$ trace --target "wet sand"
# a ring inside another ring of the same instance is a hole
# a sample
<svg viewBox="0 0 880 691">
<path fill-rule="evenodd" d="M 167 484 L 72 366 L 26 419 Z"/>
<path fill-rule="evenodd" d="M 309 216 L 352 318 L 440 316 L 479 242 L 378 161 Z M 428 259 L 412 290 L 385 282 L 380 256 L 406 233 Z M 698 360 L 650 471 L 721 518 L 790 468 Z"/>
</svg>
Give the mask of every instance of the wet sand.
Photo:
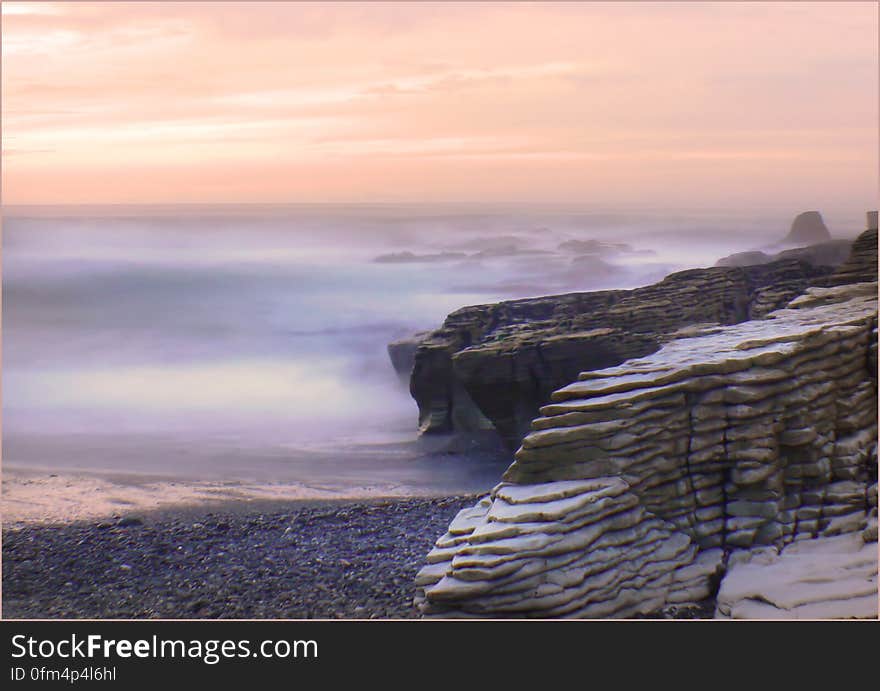
<svg viewBox="0 0 880 691">
<path fill-rule="evenodd" d="M 448 496 L 483 493 L 496 484 L 511 459 L 499 449 L 473 451 L 448 448 L 443 441 L 429 440 L 412 443 L 359 446 L 332 452 L 298 452 L 237 460 L 233 469 L 219 460 L 213 465 L 203 459 L 180 467 L 158 463 L 155 473 L 114 469 L 110 462 L 87 469 L 75 467 L 42 467 L 33 463 L 2 463 L 2 520 L 4 527 L 38 523 L 55 524 L 141 514 L 158 511 L 206 511 L 221 505 L 241 512 L 272 503 L 282 505 L 288 502 Z"/>
<path fill-rule="evenodd" d="M 2 617 L 30 619 L 249 618 L 284 619 L 329 618 L 414 618 L 414 578 L 425 556 L 459 510 L 470 506 L 495 483 L 487 483 L 472 493 L 410 495 L 427 488 L 389 484 L 323 487 L 286 483 L 200 482 L 143 476 L 94 473 L 52 473 L 17 469 L 3 474 Z M 712 617 L 714 602 L 655 613 L 662 618 Z M 488 468 L 496 479 L 501 470 Z"/>
<path fill-rule="evenodd" d="M 412 606 L 415 574 L 435 541 L 458 511 L 495 485 L 507 463 L 503 457 L 467 460 L 454 453 L 412 458 L 405 466 L 371 467 L 364 458 L 337 465 L 345 471 L 333 477 L 325 464 L 320 482 L 297 482 L 289 472 L 283 481 L 268 481 L 256 475 L 207 481 L 181 476 L 3 466 L 2 484 L 2 617 L 7 618 L 409 618 L 418 614 Z"/>
<path fill-rule="evenodd" d="M 222 507 L 227 511 L 245 512 L 261 510 L 266 507 L 330 501 L 425 496 L 445 496 L 446 492 L 428 492 L 423 488 L 388 483 L 334 488 L 315 487 L 297 483 L 253 483 L 238 481 L 206 482 L 162 479 L 138 475 L 113 475 L 102 473 L 51 473 L 29 470 L 4 471 L 2 489 L 2 518 L 4 529 L 29 524 L 66 524 L 75 522 L 157 514 L 210 512 Z"/>
</svg>

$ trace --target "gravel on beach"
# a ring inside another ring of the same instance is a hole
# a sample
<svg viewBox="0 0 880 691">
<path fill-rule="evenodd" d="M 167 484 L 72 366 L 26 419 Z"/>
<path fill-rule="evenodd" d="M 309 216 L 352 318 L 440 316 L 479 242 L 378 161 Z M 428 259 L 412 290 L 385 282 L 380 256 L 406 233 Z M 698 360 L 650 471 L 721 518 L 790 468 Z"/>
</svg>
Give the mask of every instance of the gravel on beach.
<svg viewBox="0 0 880 691">
<path fill-rule="evenodd" d="M 4 528 L 2 548 L 3 618 L 266 618 L 289 619 L 318 618 L 415 618 L 413 580 L 426 555 L 458 510 L 475 502 L 474 495 L 301 506 L 285 510 L 276 508 L 264 513 L 229 511 L 158 516 L 151 518 L 124 517 L 106 521 L 53 526 L 31 525 Z"/>
</svg>

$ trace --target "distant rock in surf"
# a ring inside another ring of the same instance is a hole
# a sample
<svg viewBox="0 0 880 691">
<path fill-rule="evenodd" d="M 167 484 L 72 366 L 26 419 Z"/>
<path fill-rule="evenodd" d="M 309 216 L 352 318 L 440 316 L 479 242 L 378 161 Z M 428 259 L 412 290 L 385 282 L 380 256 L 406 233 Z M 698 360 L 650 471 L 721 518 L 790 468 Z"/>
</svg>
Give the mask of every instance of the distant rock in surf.
<svg viewBox="0 0 880 691">
<path fill-rule="evenodd" d="M 551 254 L 550 251 L 537 249 L 525 249 L 513 244 L 509 244 L 500 246 L 484 249 L 471 256 L 472 259 L 489 259 L 493 258 Z"/>
<path fill-rule="evenodd" d="M 602 255 L 612 253 L 632 252 L 633 248 L 629 245 L 625 243 L 607 243 L 592 239 L 586 240 L 570 240 L 563 242 L 558 245 L 558 249 L 561 251 L 571 252 L 579 254 L 593 254 Z"/>
<path fill-rule="evenodd" d="M 793 222 L 789 233 L 783 240 L 784 243 L 812 244 L 827 241 L 831 239 L 831 235 L 821 215 L 818 211 L 807 211 L 797 215 Z"/>
<path fill-rule="evenodd" d="M 409 251 L 393 253 L 379 255 L 373 259 L 373 263 L 427 263 L 451 261 L 459 260 L 467 258 L 467 254 L 460 252 L 444 252 L 429 254 L 415 254 Z"/>
<path fill-rule="evenodd" d="M 523 238 L 513 235 L 500 235 L 502 236 L 477 237 L 453 244 L 447 245 L 447 249 L 454 250 L 476 251 L 487 250 L 495 250 L 512 246 L 519 248 L 523 242 Z"/>
<path fill-rule="evenodd" d="M 854 241 L 841 239 L 789 250 L 784 250 L 775 256 L 773 260 L 786 259 L 798 259 L 809 263 L 815 266 L 839 266 L 848 260 Z"/>
<path fill-rule="evenodd" d="M 571 270 L 572 278 L 579 276 L 586 280 L 586 284 L 606 281 L 619 275 L 624 272 L 624 268 L 607 262 L 593 254 L 583 254 L 575 257 L 571 260 Z"/>
<path fill-rule="evenodd" d="M 733 254 L 719 259 L 715 264 L 716 267 L 752 266 L 769 263 L 774 260 L 772 256 L 760 251 L 746 251 Z"/>
<path fill-rule="evenodd" d="M 749 251 L 733 254 L 718 260 L 715 265 L 720 267 L 747 266 L 765 264 L 775 261 L 787 259 L 798 259 L 815 266 L 837 266 L 843 263 L 848 259 L 853 242 L 845 239 L 840 239 L 787 250 L 772 255 L 759 251 Z"/>
</svg>

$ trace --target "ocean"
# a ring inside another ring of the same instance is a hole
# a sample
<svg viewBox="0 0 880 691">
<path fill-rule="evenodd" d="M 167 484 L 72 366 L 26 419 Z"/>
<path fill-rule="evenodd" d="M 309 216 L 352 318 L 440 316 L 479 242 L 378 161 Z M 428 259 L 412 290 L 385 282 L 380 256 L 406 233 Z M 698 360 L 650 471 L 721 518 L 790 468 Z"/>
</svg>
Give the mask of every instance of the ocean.
<svg viewBox="0 0 880 691">
<path fill-rule="evenodd" d="M 483 470 L 460 454 L 444 453 L 416 439 L 417 407 L 391 366 L 385 347 L 394 339 L 438 326 L 449 312 L 466 305 L 561 292 L 634 287 L 656 281 L 674 270 L 711 265 L 724 254 L 770 245 L 786 234 L 793 214 L 756 217 L 717 212 L 629 212 L 538 208 L 438 207 L 396 205 L 296 205 L 286 206 L 5 208 L 3 232 L 3 467 L 138 473 L 166 477 L 304 482 L 336 487 L 380 480 L 430 487 L 462 484 L 462 476 L 483 483 Z M 849 218 L 827 219 L 834 235 L 855 237 L 863 224 L 859 213 Z M 485 473 L 497 477 L 496 465 Z"/>
</svg>

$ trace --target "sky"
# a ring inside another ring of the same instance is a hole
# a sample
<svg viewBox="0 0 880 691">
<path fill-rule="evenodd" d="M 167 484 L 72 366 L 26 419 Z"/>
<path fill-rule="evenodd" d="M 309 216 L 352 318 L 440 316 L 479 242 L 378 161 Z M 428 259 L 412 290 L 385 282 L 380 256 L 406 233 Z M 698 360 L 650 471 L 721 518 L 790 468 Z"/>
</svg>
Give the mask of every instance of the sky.
<svg viewBox="0 0 880 691">
<path fill-rule="evenodd" d="M 329 202 L 528 203 L 620 207 L 866 210 L 878 206 L 878 4 L 873 2 L 367 3 L 200 2 L 58 3 L 2 2 L 2 204 Z"/>
</svg>

